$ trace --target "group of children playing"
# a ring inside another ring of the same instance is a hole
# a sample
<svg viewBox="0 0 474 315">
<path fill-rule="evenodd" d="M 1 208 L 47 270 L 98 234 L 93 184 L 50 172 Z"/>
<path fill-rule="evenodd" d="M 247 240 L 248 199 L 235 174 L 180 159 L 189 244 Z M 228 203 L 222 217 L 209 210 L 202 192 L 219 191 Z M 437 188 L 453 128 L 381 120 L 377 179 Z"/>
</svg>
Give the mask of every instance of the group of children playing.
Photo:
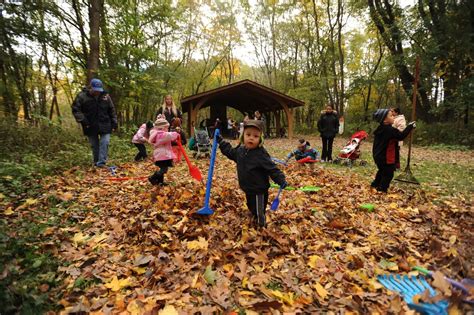
<svg viewBox="0 0 474 315">
<path fill-rule="evenodd" d="M 262 227 L 266 226 L 266 206 L 268 202 L 268 193 L 270 185 L 270 178 L 282 188 L 287 186 L 285 175 L 275 164 L 263 146 L 264 140 L 264 126 L 262 120 L 247 120 L 237 146 L 233 147 L 219 135 L 217 139 L 222 154 L 236 163 L 239 186 L 245 192 L 247 205 L 257 224 Z M 374 133 L 373 156 L 378 169 L 375 179 L 370 185 L 379 191 L 386 192 L 393 177 L 398 157 L 398 141 L 404 139 L 416 125 L 412 121 L 402 132 L 392 126 L 394 119 L 394 113 L 388 109 L 378 109 L 373 115 L 374 120 L 380 124 Z M 170 124 L 163 115 L 159 115 L 153 125 L 151 122 L 143 124 L 134 136 L 132 141 L 139 151 L 134 160 L 138 161 L 146 158 L 146 152 L 145 143 L 149 143 L 154 146 L 153 161 L 159 169 L 148 178 L 152 185 L 164 185 L 164 176 L 176 158 L 176 150 L 173 150 L 173 142 L 179 141 L 185 137 L 179 127 L 169 130 Z M 314 160 L 319 160 L 319 153 L 311 147 L 308 141 L 300 138 L 297 148 L 287 155 L 287 161 L 293 157 L 297 160 L 309 157 Z"/>
</svg>

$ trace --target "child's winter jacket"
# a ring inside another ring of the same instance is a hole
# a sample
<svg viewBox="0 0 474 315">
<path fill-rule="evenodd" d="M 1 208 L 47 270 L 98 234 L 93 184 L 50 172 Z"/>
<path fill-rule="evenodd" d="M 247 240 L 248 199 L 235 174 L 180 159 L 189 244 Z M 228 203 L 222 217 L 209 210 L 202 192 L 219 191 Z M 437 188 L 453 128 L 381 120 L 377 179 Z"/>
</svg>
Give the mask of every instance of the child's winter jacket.
<svg viewBox="0 0 474 315">
<path fill-rule="evenodd" d="M 398 147 L 397 142 L 404 139 L 409 133 L 413 129 L 413 125 L 410 124 L 401 132 L 395 128 L 390 125 L 380 124 L 378 128 L 374 131 L 373 153 L 373 157 L 376 164 L 395 164 Z"/>
<path fill-rule="evenodd" d="M 222 153 L 230 159 L 236 161 L 239 185 L 244 192 L 248 194 L 260 194 L 268 192 L 270 186 L 269 177 L 271 177 L 274 182 L 281 186 L 286 184 L 285 176 L 272 160 L 269 154 L 262 146 L 255 149 L 249 150 L 242 145 L 232 148 L 231 144 L 221 139 L 219 141 L 219 146 Z"/>
<path fill-rule="evenodd" d="M 161 130 L 152 129 L 150 133 L 150 137 L 149 142 L 154 146 L 153 159 L 154 161 L 171 160 L 176 158 L 175 154 L 174 154 L 172 149 L 171 142 L 176 140 L 179 134 L 175 132 L 169 132 Z"/>
<path fill-rule="evenodd" d="M 147 134 L 146 125 L 147 124 L 142 124 L 139 129 L 133 137 L 132 139 L 132 143 L 142 144 L 146 143 L 149 136 L 149 131 Z"/>
<path fill-rule="evenodd" d="M 297 149 L 293 151 L 287 155 L 287 159 L 288 161 L 291 157 L 295 156 L 295 159 L 298 160 L 308 157 L 309 157 L 314 160 L 320 159 L 319 158 L 319 153 L 316 149 L 312 148 L 306 148 L 306 149 L 302 151 L 298 149 Z"/>
</svg>

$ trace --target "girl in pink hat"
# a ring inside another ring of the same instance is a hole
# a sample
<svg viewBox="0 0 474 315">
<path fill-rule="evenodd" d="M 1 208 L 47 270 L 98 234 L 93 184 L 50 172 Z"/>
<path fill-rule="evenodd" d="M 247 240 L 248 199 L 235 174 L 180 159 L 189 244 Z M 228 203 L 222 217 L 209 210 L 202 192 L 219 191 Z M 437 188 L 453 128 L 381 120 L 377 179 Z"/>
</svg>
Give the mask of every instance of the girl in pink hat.
<svg viewBox="0 0 474 315">
<path fill-rule="evenodd" d="M 175 132 L 168 132 L 169 124 L 167 120 L 160 114 L 155 121 L 153 130 L 151 131 L 149 141 L 154 146 L 153 159 L 155 165 L 159 167 L 159 170 L 153 173 L 148 179 L 152 185 L 164 185 L 164 176 L 167 172 L 169 167 L 173 166 L 173 161 L 176 157 L 172 149 L 172 142 L 178 139 L 179 134 Z"/>
</svg>

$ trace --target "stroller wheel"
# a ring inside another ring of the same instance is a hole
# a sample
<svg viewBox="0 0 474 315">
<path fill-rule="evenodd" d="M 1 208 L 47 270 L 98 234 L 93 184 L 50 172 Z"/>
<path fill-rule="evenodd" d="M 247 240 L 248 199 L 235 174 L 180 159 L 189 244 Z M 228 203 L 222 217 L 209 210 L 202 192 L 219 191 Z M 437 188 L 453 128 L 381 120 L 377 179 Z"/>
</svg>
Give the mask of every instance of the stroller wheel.
<svg viewBox="0 0 474 315">
<path fill-rule="evenodd" d="M 359 162 L 360 166 L 367 166 L 367 161 L 362 160 Z"/>
<path fill-rule="evenodd" d="M 340 164 L 341 161 L 340 158 L 336 158 L 335 160 L 334 158 L 333 164 Z"/>
</svg>

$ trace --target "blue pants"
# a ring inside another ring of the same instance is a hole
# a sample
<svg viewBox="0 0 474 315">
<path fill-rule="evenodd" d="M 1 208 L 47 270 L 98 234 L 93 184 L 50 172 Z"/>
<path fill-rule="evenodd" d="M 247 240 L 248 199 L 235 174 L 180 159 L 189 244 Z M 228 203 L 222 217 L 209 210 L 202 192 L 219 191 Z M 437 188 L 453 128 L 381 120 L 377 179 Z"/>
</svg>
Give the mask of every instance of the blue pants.
<svg viewBox="0 0 474 315">
<path fill-rule="evenodd" d="M 110 134 L 103 134 L 99 135 L 94 135 L 88 136 L 89 142 L 91 146 L 92 149 L 94 165 L 97 166 L 105 166 L 107 161 L 108 153 L 108 147 L 110 140 Z"/>
</svg>

